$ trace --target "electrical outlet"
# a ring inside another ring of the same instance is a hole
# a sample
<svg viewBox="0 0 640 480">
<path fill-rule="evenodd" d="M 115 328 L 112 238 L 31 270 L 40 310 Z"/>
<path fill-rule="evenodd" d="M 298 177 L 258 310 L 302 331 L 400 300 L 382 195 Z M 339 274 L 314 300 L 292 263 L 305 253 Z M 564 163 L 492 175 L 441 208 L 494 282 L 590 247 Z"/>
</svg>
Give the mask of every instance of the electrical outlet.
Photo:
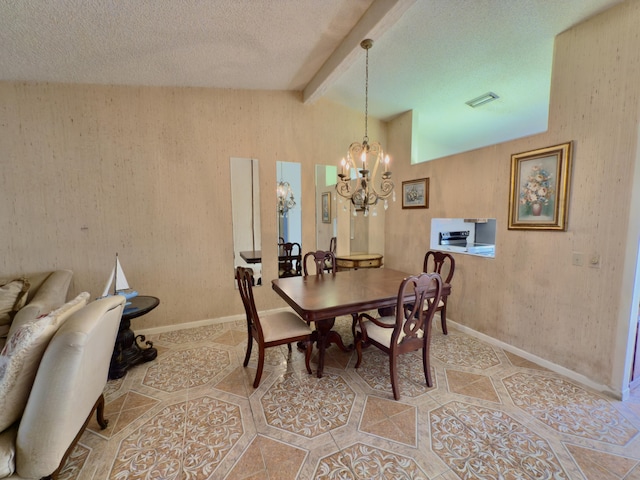
<svg viewBox="0 0 640 480">
<path fill-rule="evenodd" d="M 572 252 L 572 265 L 577 266 L 583 266 L 584 262 L 584 254 L 582 253 L 576 252 Z"/>
<path fill-rule="evenodd" d="M 590 255 L 589 260 L 589 266 L 593 268 L 600 268 L 600 256 L 595 253 Z"/>
</svg>

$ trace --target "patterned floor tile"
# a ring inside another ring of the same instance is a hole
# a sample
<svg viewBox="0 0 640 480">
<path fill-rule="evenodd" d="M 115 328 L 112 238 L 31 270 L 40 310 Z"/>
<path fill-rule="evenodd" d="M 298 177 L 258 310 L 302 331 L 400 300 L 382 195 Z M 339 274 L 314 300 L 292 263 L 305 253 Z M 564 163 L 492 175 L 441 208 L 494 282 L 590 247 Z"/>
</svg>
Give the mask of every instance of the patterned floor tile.
<svg viewBox="0 0 640 480">
<path fill-rule="evenodd" d="M 360 424 L 359 430 L 363 432 L 415 447 L 417 446 L 417 414 L 415 406 L 372 396 L 368 396 L 366 402 L 365 407 Z"/>
<path fill-rule="evenodd" d="M 505 350 L 505 355 L 509 360 L 512 365 L 518 367 L 534 369 L 541 370 L 547 370 L 547 369 L 533 362 L 512 353 Z"/>
<path fill-rule="evenodd" d="M 461 478 L 514 478 L 544 478 L 565 479 L 569 478 L 560 464 L 549 443 L 502 411 L 458 402 L 451 402 L 430 412 L 432 450 Z"/>
<path fill-rule="evenodd" d="M 500 361 L 492 347 L 471 337 L 458 334 L 451 333 L 448 335 L 433 335 L 431 352 L 433 356 L 446 365 L 454 367 L 465 367 L 483 370 L 500 365 Z"/>
<path fill-rule="evenodd" d="M 231 330 L 222 333 L 213 339 L 216 343 L 232 346 L 236 346 L 241 344 L 246 345 L 247 339 L 247 331 Z"/>
<path fill-rule="evenodd" d="M 268 479 L 292 479 L 296 477 L 307 454 L 305 450 L 287 444 L 258 434 L 236 464 L 225 478 L 225 480 Z"/>
<path fill-rule="evenodd" d="M 345 479 L 364 480 L 403 479 L 428 480 L 427 476 L 420 468 L 413 459 L 361 443 L 357 443 L 320 460 L 313 479 Z"/>
<path fill-rule="evenodd" d="M 173 351 L 164 356 L 161 362 L 155 362 L 147 371 L 143 384 L 166 392 L 172 392 L 203 385 L 209 382 L 231 364 L 230 353 L 211 346 L 205 346 L 187 350 Z"/>
<path fill-rule="evenodd" d="M 624 445 L 639 433 L 608 401 L 571 382 L 551 375 L 516 373 L 502 380 L 515 405 L 533 417 L 561 433 L 569 434 L 617 445 Z"/>
<path fill-rule="evenodd" d="M 590 479 L 605 478 L 628 478 L 627 475 L 640 463 L 636 460 L 602 452 L 570 444 L 564 444 L 567 448 L 584 474 L 586 478 Z"/>
<path fill-rule="evenodd" d="M 108 421 L 107 428 L 103 430 L 98 424 L 95 415 L 93 415 L 87 427 L 88 430 L 93 432 L 102 437 L 109 438 L 118 433 L 143 415 L 159 403 L 156 399 L 130 391 L 105 404 L 104 416 Z"/>
<path fill-rule="evenodd" d="M 465 372 L 462 372 L 450 369 L 445 370 L 448 386 L 450 392 L 473 397 L 497 403 L 501 403 L 499 397 L 489 377 L 482 375 L 477 375 Z"/>
<path fill-rule="evenodd" d="M 122 440 L 110 475 L 111 479 L 125 479 L 160 478 L 164 479 L 199 478 L 209 478 L 243 433 L 239 407 L 208 396 L 168 406 L 137 430 Z"/>
<path fill-rule="evenodd" d="M 310 438 L 316 437 L 337 428 L 343 427 L 348 421 L 355 398 L 355 393 L 341 376 L 327 373 L 320 379 L 312 375 L 295 372 L 287 372 L 271 386 L 260 400 L 265 416 L 268 425 L 293 433 Z"/>
<path fill-rule="evenodd" d="M 229 375 L 225 377 L 219 382 L 215 384 L 215 388 L 243 397 L 248 397 L 254 390 L 252 386 L 256 371 L 256 369 L 251 367 L 244 367 L 240 366 L 233 370 Z M 265 376 L 264 371 L 262 376 Z"/>
</svg>

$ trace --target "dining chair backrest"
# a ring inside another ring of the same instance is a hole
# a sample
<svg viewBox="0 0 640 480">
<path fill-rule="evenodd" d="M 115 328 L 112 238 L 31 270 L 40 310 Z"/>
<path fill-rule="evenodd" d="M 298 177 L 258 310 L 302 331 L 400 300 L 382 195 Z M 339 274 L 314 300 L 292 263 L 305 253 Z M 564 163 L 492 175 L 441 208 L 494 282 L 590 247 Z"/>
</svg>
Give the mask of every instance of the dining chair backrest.
<svg viewBox="0 0 640 480">
<path fill-rule="evenodd" d="M 444 283 L 450 284 L 454 274 L 455 268 L 455 259 L 451 254 L 439 251 L 431 251 L 426 252 L 423 263 L 423 272 L 429 273 L 434 272 L 439 273 L 442 278 Z"/>
<path fill-rule="evenodd" d="M 441 297 L 443 283 L 440 274 L 435 273 L 423 273 L 405 278 L 401 283 L 397 297 L 395 327 L 392 336 L 392 342 L 398 345 L 402 353 L 422 348 L 423 337 L 429 337 L 431 333 L 431 323 Z M 407 297 L 415 295 L 416 301 L 408 301 Z M 427 305 L 427 310 L 421 307 Z"/>
<path fill-rule="evenodd" d="M 258 339 L 263 338 L 262 329 L 259 320 L 254 298 L 252 286 L 253 284 L 253 273 L 251 269 L 240 267 L 236 267 L 236 280 L 245 311 L 248 328 L 254 330 L 255 337 Z"/>
<path fill-rule="evenodd" d="M 315 265 L 315 275 L 322 275 L 326 272 L 336 272 L 336 259 L 334 254 L 328 251 L 316 250 L 318 251 L 306 253 L 303 259 L 303 273 L 305 277 L 309 275 L 308 263 L 312 260 Z"/>
<path fill-rule="evenodd" d="M 455 259 L 451 254 L 439 251 L 428 251 L 425 255 L 423 265 L 423 272 L 436 272 L 441 275 L 444 283 L 450 286 L 455 270 Z M 444 334 L 448 334 L 448 330 L 446 324 L 448 295 L 444 295 L 438 305 L 437 309 L 440 313 L 441 326 Z"/>
<path fill-rule="evenodd" d="M 329 251 L 335 255 L 336 254 L 337 242 L 337 238 L 335 237 L 330 238 Z"/>
<path fill-rule="evenodd" d="M 281 278 L 285 277 L 298 276 L 302 275 L 302 268 L 301 264 L 302 262 L 301 247 L 299 243 L 295 242 L 287 242 L 279 244 L 279 277 Z"/>
</svg>

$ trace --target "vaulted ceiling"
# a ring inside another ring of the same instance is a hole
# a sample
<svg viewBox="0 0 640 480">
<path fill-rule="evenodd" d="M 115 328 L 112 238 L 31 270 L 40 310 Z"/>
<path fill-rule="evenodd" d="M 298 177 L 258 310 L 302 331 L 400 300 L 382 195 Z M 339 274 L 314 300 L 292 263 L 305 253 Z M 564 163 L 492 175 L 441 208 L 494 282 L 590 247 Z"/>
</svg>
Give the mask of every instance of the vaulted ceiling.
<svg viewBox="0 0 640 480">
<path fill-rule="evenodd" d="M 366 37 L 375 40 L 369 55 L 369 115 L 386 120 L 411 109 L 415 116 L 419 162 L 540 132 L 546 130 L 554 36 L 622 0 L 216 0 L 167 1 L 141 0 L 122 2 L 115 0 L 11 0 L 0 3 L 0 80 L 164 86 L 182 86 L 303 91 L 304 102 L 312 103 L 323 97 L 364 112 L 365 54 L 359 42 Z M 492 91 L 500 98 L 475 109 L 464 103 Z"/>
</svg>

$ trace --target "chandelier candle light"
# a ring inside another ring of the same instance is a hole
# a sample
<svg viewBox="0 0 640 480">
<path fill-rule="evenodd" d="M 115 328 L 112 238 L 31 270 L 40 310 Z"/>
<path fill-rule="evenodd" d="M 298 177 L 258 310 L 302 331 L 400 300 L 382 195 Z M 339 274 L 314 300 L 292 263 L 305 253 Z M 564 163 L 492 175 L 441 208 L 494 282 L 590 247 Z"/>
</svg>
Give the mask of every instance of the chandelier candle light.
<svg viewBox="0 0 640 480">
<path fill-rule="evenodd" d="M 353 216 L 357 215 L 357 210 L 364 210 L 364 216 L 368 216 L 369 206 L 374 206 L 373 215 L 377 214 L 375 207 L 380 199 L 384 200 L 384 209 L 388 208 L 388 197 L 392 195 L 395 202 L 395 192 L 389 169 L 389 155 L 385 156 L 382 146 L 377 142 L 369 142 L 368 133 L 368 76 L 369 50 L 373 44 L 372 39 L 365 39 L 359 44 L 366 52 L 365 101 L 365 132 L 362 142 L 353 142 L 348 149 L 347 157 L 342 159 L 340 169 L 339 180 L 336 186 L 337 193 L 343 197 L 349 199 L 354 206 Z M 359 173 L 353 186 L 351 182 L 351 169 L 358 169 Z M 379 185 L 376 189 L 375 181 L 379 168 L 383 169 Z M 371 173 L 367 166 L 373 163 L 373 169 Z M 360 161 L 360 168 L 358 168 L 356 161 Z"/>
</svg>

